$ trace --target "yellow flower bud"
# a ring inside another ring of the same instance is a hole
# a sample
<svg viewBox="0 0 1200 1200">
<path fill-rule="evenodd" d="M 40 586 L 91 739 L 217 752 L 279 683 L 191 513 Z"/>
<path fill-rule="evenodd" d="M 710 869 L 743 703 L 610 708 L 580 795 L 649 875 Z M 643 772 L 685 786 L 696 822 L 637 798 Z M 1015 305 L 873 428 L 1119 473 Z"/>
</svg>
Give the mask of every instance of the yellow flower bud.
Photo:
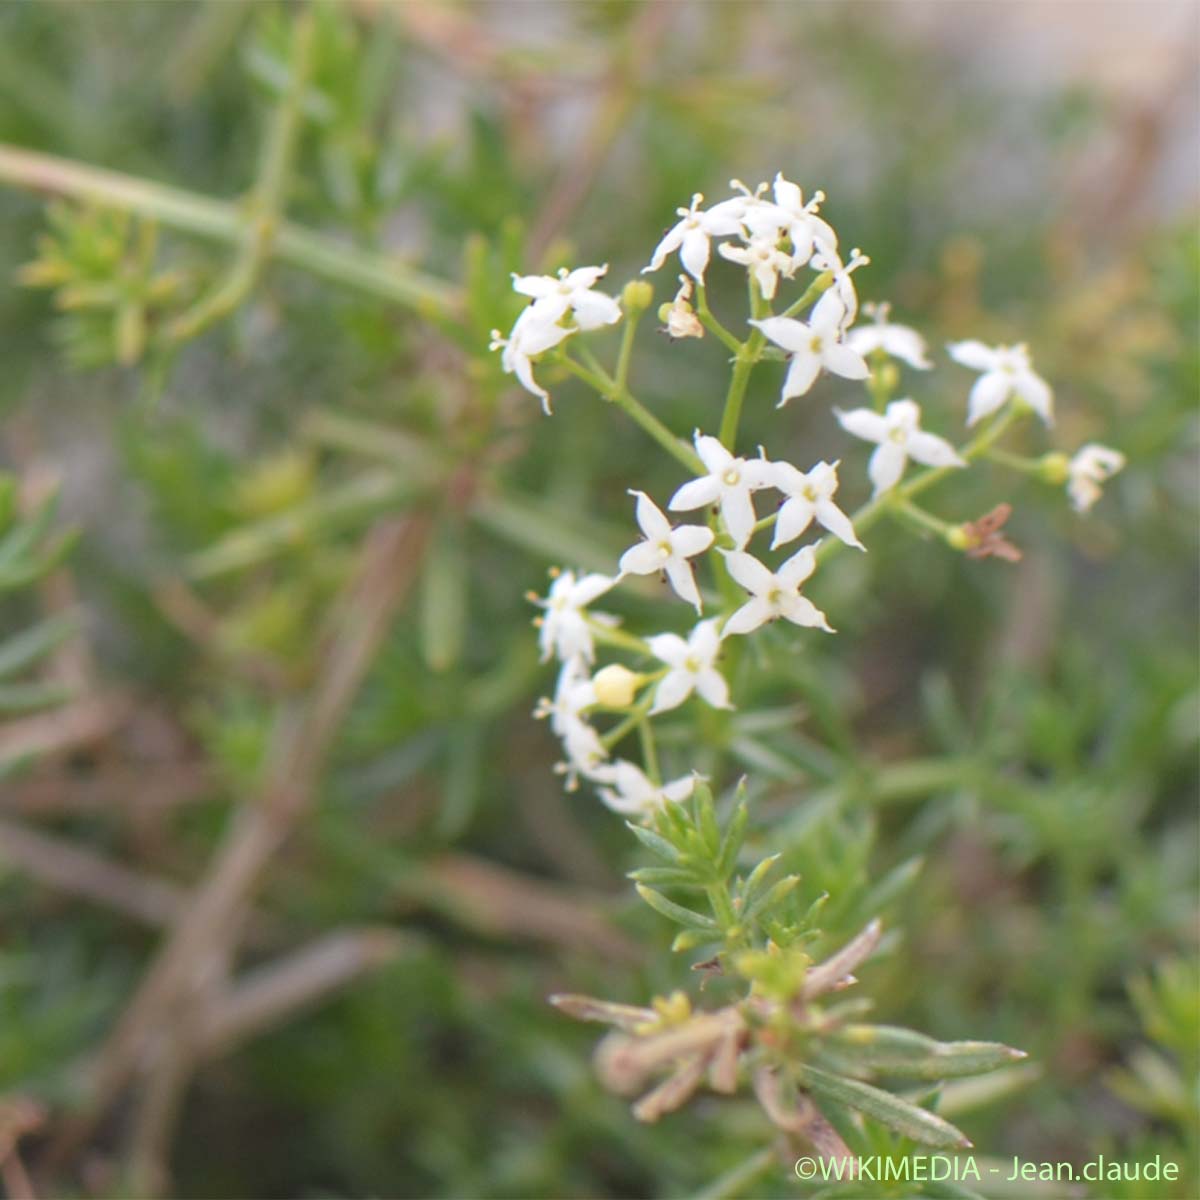
<svg viewBox="0 0 1200 1200">
<path fill-rule="evenodd" d="M 1066 482 L 1069 476 L 1070 468 L 1070 461 L 1067 455 L 1060 452 L 1052 452 L 1043 456 L 1038 465 L 1041 478 L 1046 482 L 1054 486 L 1060 486 Z"/>
<path fill-rule="evenodd" d="M 619 664 L 612 664 L 603 668 L 595 674 L 592 681 L 598 703 L 604 707 L 615 708 L 625 708 L 632 704 L 638 687 L 644 677 Z"/>
<path fill-rule="evenodd" d="M 622 306 L 626 314 L 635 314 L 644 311 L 650 307 L 653 301 L 653 286 L 646 280 L 632 280 L 624 286 L 621 296 Z"/>
</svg>

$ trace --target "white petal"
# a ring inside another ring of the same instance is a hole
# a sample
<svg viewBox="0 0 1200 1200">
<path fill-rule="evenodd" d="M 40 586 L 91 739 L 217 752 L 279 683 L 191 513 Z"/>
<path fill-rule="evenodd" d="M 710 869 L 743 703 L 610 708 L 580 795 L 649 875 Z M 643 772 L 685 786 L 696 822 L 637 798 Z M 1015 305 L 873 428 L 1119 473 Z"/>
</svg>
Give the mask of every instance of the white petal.
<svg viewBox="0 0 1200 1200">
<path fill-rule="evenodd" d="M 591 573 L 583 577 L 570 588 L 570 601 L 573 606 L 578 607 L 586 606 L 613 587 L 617 581 L 613 578 L 599 573 Z"/>
<path fill-rule="evenodd" d="M 711 706 L 717 708 L 730 708 L 728 683 L 720 673 L 713 668 L 699 673 L 695 680 L 695 687 L 700 696 Z"/>
<path fill-rule="evenodd" d="M 651 636 L 647 642 L 653 655 L 660 660 L 673 667 L 681 667 L 689 655 L 690 651 L 689 643 L 677 634 L 670 633 Z"/>
<path fill-rule="evenodd" d="M 851 520 L 833 501 L 827 498 L 821 498 L 816 505 L 816 517 L 820 524 L 845 544 L 865 551 L 865 548 L 856 536 Z"/>
<path fill-rule="evenodd" d="M 715 502 L 720 494 L 720 483 L 710 475 L 687 482 L 677 490 L 669 502 L 668 508 L 675 511 L 689 511 Z"/>
<path fill-rule="evenodd" d="M 786 596 L 781 606 L 783 616 L 792 623 L 802 626 L 820 628 L 830 633 L 835 632 L 829 625 L 824 613 L 804 596 Z"/>
<path fill-rule="evenodd" d="M 1053 425 L 1052 392 L 1048 384 L 1032 371 L 1018 373 L 1015 382 L 1015 389 L 1018 393 L 1043 421 L 1047 425 Z"/>
<path fill-rule="evenodd" d="M 893 357 L 901 359 L 916 369 L 927 370 L 932 368 L 932 364 L 927 357 L 927 348 L 924 340 L 918 332 L 908 327 L 900 325 L 884 325 L 883 330 L 883 338 L 882 345 L 885 351 Z"/>
<path fill-rule="evenodd" d="M 681 247 L 686 227 L 686 219 L 679 222 L 667 232 L 656 247 L 649 265 L 643 269 L 643 273 L 655 271 L 662 267 L 667 257 Z"/>
<path fill-rule="evenodd" d="M 980 371 L 991 371 L 997 364 L 997 356 L 994 349 L 977 340 L 967 340 L 947 344 L 947 351 L 954 360 L 972 369 Z"/>
<path fill-rule="evenodd" d="M 571 304 L 579 329 L 590 330 L 613 324 L 621 319 L 621 310 L 617 300 L 603 293 L 587 291 L 575 294 L 571 299 Z"/>
<path fill-rule="evenodd" d="M 555 277 L 538 275 L 520 276 L 513 273 L 512 278 L 513 290 L 521 294 L 537 299 L 552 295 L 558 290 L 558 281 Z"/>
<path fill-rule="evenodd" d="M 692 692 L 696 680 L 690 672 L 683 670 L 672 670 L 658 683 L 651 715 L 674 709 L 684 702 Z"/>
<path fill-rule="evenodd" d="M 874 495 L 877 496 L 893 487 L 902 476 L 907 459 L 906 449 L 901 445 L 890 441 L 883 441 L 873 453 L 868 464 L 868 475 L 874 487 Z"/>
<path fill-rule="evenodd" d="M 764 299 L 768 301 L 773 300 L 776 292 L 778 277 L 776 269 L 769 263 L 764 262 L 755 267 L 754 274 Z"/>
<path fill-rule="evenodd" d="M 1013 378 L 1009 373 L 998 371 L 990 371 L 981 375 L 974 384 L 969 395 L 967 425 L 972 426 L 981 420 L 997 411 L 1008 397 L 1012 387 Z"/>
<path fill-rule="evenodd" d="M 654 541 L 669 540 L 671 532 L 671 526 L 668 519 L 646 493 L 639 491 L 631 492 L 637 497 L 636 518 L 639 526 L 647 538 Z"/>
<path fill-rule="evenodd" d="M 736 582 L 748 591 L 755 594 L 764 593 L 776 586 L 775 577 L 766 566 L 750 554 L 740 551 L 722 551 L 729 574 Z"/>
<path fill-rule="evenodd" d="M 523 387 L 531 393 L 541 398 L 545 412 L 549 415 L 551 411 L 550 401 L 548 392 L 536 382 L 532 374 L 532 365 L 528 357 L 521 355 L 513 355 L 510 360 L 512 370 Z"/>
<path fill-rule="evenodd" d="M 822 355 L 823 364 L 827 370 L 844 378 L 852 380 L 859 380 L 867 378 L 870 372 L 867 364 L 859 353 L 843 342 L 825 346 Z"/>
<path fill-rule="evenodd" d="M 608 264 L 598 266 L 590 266 L 577 268 L 571 271 L 562 282 L 571 292 L 584 291 L 593 288 L 600 278 L 607 274 Z"/>
<path fill-rule="evenodd" d="M 910 435 L 908 446 L 908 455 L 920 464 L 936 467 L 965 467 L 967 464 L 948 441 L 936 435 L 922 431 Z"/>
<path fill-rule="evenodd" d="M 704 283 L 704 274 L 710 258 L 709 236 L 701 227 L 687 229 L 683 237 L 680 252 L 680 258 L 685 270 L 699 282 Z"/>
<path fill-rule="evenodd" d="M 887 440 L 890 430 L 888 421 L 884 416 L 864 407 L 846 412 L 835 409 L 835 415 L 842 428 L 852 435 L 869 441 L 882 443 Z"/>
<path fill-rule="evenodd" d="M 689 652 L 702 662 L 710 663 L 715 657 L 720 647 L 720 637 L 718 629 L 719 620 L 715 618 L 698 623 L 694 628 L 689 636 L 687 645 Z"/>
<path fill-rule="evenodd" d="M 712 545 L 715 536 L 712 530 L 706 526 L 692 525 L 684 525 L 673 530 L 670 536 L 673 550 L 680 558 L 690 558 L 705 551 Z"/>
<path fill-rule="evenodd" d="M 698 614 L 702 610 L 701 599 L 694 578 L 693 570 L 687 562 L 679 559 L 670 559 L 665 565 L 666 574 L 671 585 L 678 596 L 694 606 Z"/>
<path fill-rule="evenodd" d="M 721 498 L 721 512 L 727 528 L 737 548 L 741 549 L 748 542 L 757 519 L 748 488 L 726 489 Z"/>
<path fill-rule="evenodd" d="M 765 599 L 754 597 L 732 614 L 722 629 L 722 636 L 743 635 L 751 632 L 771 620 L 777 615 L 774 609 Z"/>
<path fill-rule="evenodd" d="M 718 252 L 728 260 L 744 266 L 750 262 L 750 248 L 731 243 L 725 242 L 718 245 Z"/>
<path fill-rule="evenodd" d="M 814 506 L 812 502 L 800 496 L 787 500 L 778 512 L 771 549 L 792 541 L 804 533 L 811 523 L 814 513 Z"/>
<path fill-rule="evenodd" d="M 825 337 L 835 337 L 848 313 L 847 305 L 836 287 L 830 287 L 821 295 L 811 313 L 809 323 L 813 331 Z"/>
<path fill-rule="evenodd" d="M 694 442 L 697 454 L 707 469 L 714 475 L 719 474 L 728 468 L 735 460 L 730 451 L 721 443 L 719 439 L 710 435 L 702 435 L 697 432 L 694 438 Z"/>
<path fill-rule="evenodd" d="M 643 541 L 626 550 L 619 560 L 619 570 L 621 574 L 649 575 L 664 570 L 669 559 L 664 559 L 656 542 Z"/>
<path fill-rule="evenodd" d="M 807 347 L 796 352 L 792 358 L 784 382 L 781 396 L 780 407 L 789 399 L 805 395 L 810 390 L 820 371 L 821 365 L 820 357 Z"/>
<path fill-rule="evenodd" d="M 696 778 L 694 774 L 676 780 L 664 785 L 661 790 L 661 794 L 668 802 L 679 803 L 688 798 L 695 789 Z"/>
<path fill-rule="evenodd" d="M 816 568 L 815 547 L 810 545 L 804 547 L 781 565 L 776 576 L 788 591 L 794 590 L 810 577 Z"/>
<path fill-rule="evenodd" d="M 921 413 L 919 405 L 908 397 L 888 403 L 884 414 L 890 429 L 900 428 L 909 431 L 917 429 L 920 423 Z"/>
<path fill-rule="evenodd" d="M 791 317 L 768 317 L 762 320 L 750 320 L 748 323 L 759 328 L 769 340 L 784 349 L 794 353 L 802 349 L 807 349 L 812 341 L 812 332 L 806 324 Z"/>
</svg>

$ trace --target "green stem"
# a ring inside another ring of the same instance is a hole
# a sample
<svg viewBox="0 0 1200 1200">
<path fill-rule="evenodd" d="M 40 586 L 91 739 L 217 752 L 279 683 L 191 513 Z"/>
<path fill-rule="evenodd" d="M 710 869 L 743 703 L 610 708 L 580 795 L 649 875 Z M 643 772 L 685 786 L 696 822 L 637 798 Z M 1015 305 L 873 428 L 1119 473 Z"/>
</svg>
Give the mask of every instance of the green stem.
<svg viewBox="0 0 1200 1200">
<path fill-rule="evenodd" d="M 582 351 L 591 358 L 591 365 L 584 365 L 563 352 L 559 359 L 570 371 L 593 387 L 603 398 L 615 404 L 678 461 L 694 474 L 701 475 L 706 473 L 704 466 L 694 451 L 678 438 L 625 388 L 620 388 L 616 382 L 583 346 Z"/>
<path fill-rule="evenodd" d="M 227 245 L 240 245 L 245 235 L 245 218 L 239 206 L 178 188 L 0 143 L 0 183 L 134 213 L 180 232 Z M 279 260 L 327 280 L 433 317 L 461 321 L 462 295 L 455 286 L 379 254 L 362 251 L 295 225 L 280 223 L 270 251 Z"/>
<path fill-rule="evenodd" d="M 1026 474 L 1037 475 L 1042 475 L 1042 466 L 1040 461 L 1023 456 L 1017 455 L 995 448 L 990 448 L 984 455 L 987 459 Z"/>
<path fill-rule="evenodd" d="M 642 314 L 642 309 L 635 314 L 626 317 L 619 349 L 614 382 L 617 389 L 623 392 L 628 392 L 628 382 L 633 344 L 637 326 Z"/>
<path fill-rule="evenodd" d="M 639 734 L 647 776 L 655 786 L 661 786 L 662 781 L 654 736 L 650 721 L 644 715 L 638 724 Z"/>
<path fill-rule="evenodd" d="M 696 312 L 703 325 L 711 332 L 735 355 L 742 349 L 742 342 L 720 322 L 711 311 L 708 304 L 705 284 L 697 283 L 695 287 L 696 301 Z"/>
<path fill-rule="evenodd" d="M 287 86 L 274 112 L 264 144 L 258 178 L 249 198 L 245 230 L 239 252 L 225 277 L 214 289 L 171 323 L 167 330 L 167 338 L 175 343 L 190 340 L 237 310 L 250 293 L 270 255 L 284 205 L 284 197 L 302 123 L 301 104 L 311 71 L 315 36 L 315 18 L 311 7 L 301 11 L 294 25 Z"/>
<path fill-rule="evenodd" d="M 596 641 L 642 655 L 650 655 L 651 651 L 647 642 L 623 630 L 608 625 L 586 616 L 586 622 Z"/>
<path fill-rule="evenodd" d="M 898 516 L 902 517 L 921 529 L 930 531 L 943 540 L 948 539 L 953 528 L 950 523 L 942 520 L 926 510 L 906 500 L 902 500 L 894 503 L 889 510 Z"/>
<path fill-rule="evenodd" d="M 785 317 L 793 317 L 817 299 L 832 285 L 834 277 L 832 272 L 826 271 L 817 277 L 797 300 L 780 314 Z"/>
</svg>

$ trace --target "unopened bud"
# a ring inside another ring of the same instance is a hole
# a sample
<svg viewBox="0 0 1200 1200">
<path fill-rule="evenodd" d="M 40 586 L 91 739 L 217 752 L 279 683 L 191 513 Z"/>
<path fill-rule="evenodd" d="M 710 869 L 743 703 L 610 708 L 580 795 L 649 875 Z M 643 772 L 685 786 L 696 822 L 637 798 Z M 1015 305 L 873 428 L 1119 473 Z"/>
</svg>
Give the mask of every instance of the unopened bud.
<svg viewBox="0 0 1200 1200">
<path fill-rule="evenodd" d="M 975 545 L 977 540 L 971 534 L 963 524 L 952 526 L 944 537 L 950 547 L 956 550 L 963 551 L 970 549 Z"/>
<path fill-rule="evenodd" d="M 646 280 L 634 280 L 627 283 L 622 291 L 621 300 L 623 308 L 627 314 L 631 315 L 645 311 L 650 307 L 653 301 L 653 286 Z"/>
<path fill-rule="evenodd" d="M 1070 463 L 1068 456 L 1060 452 L 1053 452 L 1047 454 L 1040 459 L 1038 463 L 1040 477 L 1048 483 L 1054 486 L 1059 486 L 1065 483 L 1069 477 Z"/>
<path fill-rule="evenodd" d="M 603 668 L 595 674 L 592 681 L 597 701 L 600 705 L 610 708 L 626 708 L 632 704 L 638 687 L 642 680 L 642 676 L 619 664 L 612 664 Z"/>
</svg>

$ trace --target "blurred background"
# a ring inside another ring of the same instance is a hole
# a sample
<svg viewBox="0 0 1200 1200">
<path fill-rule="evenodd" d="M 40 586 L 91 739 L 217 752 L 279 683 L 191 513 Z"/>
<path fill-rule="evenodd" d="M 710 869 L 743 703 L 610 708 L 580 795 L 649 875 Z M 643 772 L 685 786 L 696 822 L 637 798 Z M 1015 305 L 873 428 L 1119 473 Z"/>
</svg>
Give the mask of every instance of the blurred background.
<svg viewBox="0 0 1200 1200">
<path fill-rule="evenodd" d="M 1197 1194 L 1198 1058 L 1196 743 L 1198 17 L 1195 3 L 324 3 L 311 10 L 307 79 L 295 83 L 301 6 L 200 2 L 0 5 L 0 516 L 0 809 L 0 1149 L 13 1195 L 13 1138 L 38 1195 L 322 1196 L 685 1196 L 703 1190 L 770 1138 L 754 1103 L 707 1096 L 655 1127 L 640 1126 L 591 1074 L 593 1035 L 548 1008 L 546 994 L 570 989 L 632 1003 L 697 981 L 622 876 L 640 860 L 619 820 L 551 773 L 558 748 L 530 711 L 554 681 L 537 659 L 527 591 L 544 591 L 550 564 L 609 570 L 629 538 L 626 486 L 674 487 L 670 465 L 615 411 L 553 372 L 554 420 L 500 373 L 487 336 L 516 315 L 507 272 L 607 260 L 612 293 L 641 268 L 678 204 L 777 172 L 829 195 L 824 214 L 873 260 L 855 282 L 928 336 L 941 370 L 913 381 L 937 431 L 955 435 L 970 377 L 945 361 L 944 340 L 1025 341 L 1057 395 L 1056 446 L 1116 445 L 1129 463 L 1087 519 L 1050 488 L 984 469 L 938 493 L 933 508 L 956 521 L 1011 499 L 1022 563 L 973 562 L 899 533 L 831 566 L 821 597 L 843 635 L 771 667 L 769 695 L 795 715 L 773 745 L 744 744 L 740 766 L 767 780 L 756 837 L 829 902 L 833 936 L 881 911 L 893 937 L 862 973 L 881 1021 L 1023 1047 L 1030 1065 L 945 1099 L 982 1154 L 1032 1160 L 1167 1159 L 1183 1166 L 1178 1184 L 1107 1184 L 1097 1197 Z M 725 353 L 710 340 L 676 346 L 644 329 L 634 369 L 640 394 L 676 430 L 720 400 Z M 120 1038 L 146 1028 L 145 972 L 200 902 L 242 937 L 179 960 L 199 973 L 165 1023 L 167 1046 L 134 1062 Z M 846 452 L 824 400 L 774 412 L 776 375 L 760 368 L 747 407 L 746 441 L 801 463 Z M 237 884 L 216 885 L 231 848 L 259 835 L 265 850 Z M 717 312 L 740 312 L 738 270 L 717 261 L 710 282 Z M 754 1195 L 806 1194 L 782 1173 L 755 1181 Z"/>
</svg>

